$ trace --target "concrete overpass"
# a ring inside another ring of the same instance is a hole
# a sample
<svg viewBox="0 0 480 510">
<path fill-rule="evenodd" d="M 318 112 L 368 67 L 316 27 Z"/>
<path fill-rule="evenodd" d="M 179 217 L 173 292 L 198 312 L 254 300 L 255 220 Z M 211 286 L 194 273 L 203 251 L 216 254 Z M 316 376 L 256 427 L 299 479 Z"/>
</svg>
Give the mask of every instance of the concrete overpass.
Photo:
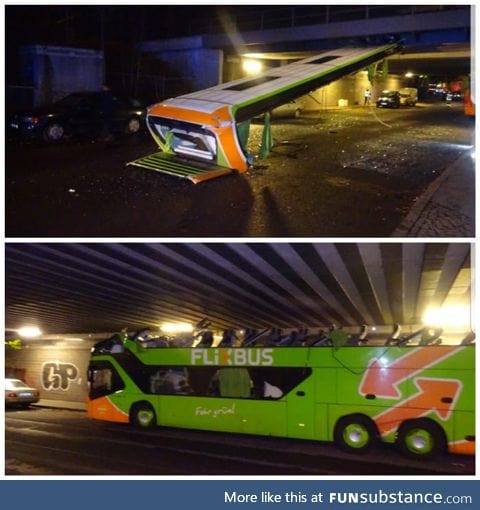
<svg viewBox="0 0 480 510">
<path fill-rule="evenodd" d="M 420 323 L 428 308 L 446 306 L 471 306 L 471 262 L 470 245 L 466 243 L 278 243 L 59 243 L 11 243 L 6 246 L 6 327 L 15 330 L 27 324 L 37 325 L 48 334 L 118 331 L 125 327 L 132 329 L 178 321 L 195 323 L 207 315 L 215 328 L 329 326 L 333 323 L 355 328 L 362 324 L 391 327 L 394 322 L 409 326 Z"/>
<path fill-rule="evenodd" d="M 155 332 L 163 322 L 186 322 L 194 324 L 207 315 L 214 329 L 255 327 L 261 330 L 265 327 L 296 328 L 309 325 L 309 332 L 315 335 L 321 326 L 343 325 L 347 333 L 358 334 L 360 324 L 370 325 L 367 338 L 370 345 L 383 344 L 392 332 L 393 322 L 401 322 L 403 335 L 416 330 L 426 311 L 441 308 L 442 320 L 468 318 L 471 310 L 471 246 L 465 243 L 232 243 L 7 243 L 5 250 L 6 317 L 7 341 L 19 337 L 17 329 L 28 324 L 38 326 L 43 332 L 42 337 L 24 338 L 16 348 L 8 343 L 5 352 L 6 376 L 20 378 L 42 389 L 41 398 L 45 404 L 77 407 L 84 402 L 87 389 L 86 375 L 92 344 L 126 327 L 131 331 L 150 325 Z M 470 327 L 466 324 L 457 330 L 445 332 L 441 343 L 460 342 Z"/>
<path fill-rule="evenodd" d="M 406 49 L 401 56 L 390 58 L 390 73 L 401 73 L 413 69 L 419 73 L 432 74 L 451 79 L 470 72 L 471 19 L 473 7 L 463 5 L 433 6 L 311 6 L 285 7 L 283 17 L 278 18 L 278 11 L 271 11 L 269 16 L 260 13 L 247 24 L 238 14 L 234 18 L 227 10 L 220 10 L 216 20 L 211 20 L 208 26 L 204 26 L 205 32 L 187 37 L 155 40 L 143 43 L 142 50 L 176 69 L 179 76 L 189 77 L 192 89 L 197 90 L 239 77 L 235 65 L 245 56 L 278 61 L 301 58 L 334 47 L 364 44 L 376 44 L 394 40 L 403 40 Z M 195 29 L 200 30 L 203 25 L 199 21 Z"/>
</svg>

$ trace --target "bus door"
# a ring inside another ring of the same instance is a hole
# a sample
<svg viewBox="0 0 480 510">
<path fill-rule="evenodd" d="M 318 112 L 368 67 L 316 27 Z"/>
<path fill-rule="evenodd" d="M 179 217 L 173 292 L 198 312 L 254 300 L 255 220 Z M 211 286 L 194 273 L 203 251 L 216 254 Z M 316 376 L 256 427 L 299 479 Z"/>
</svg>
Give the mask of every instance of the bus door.
<svg viewBox="0 0 480 510">
<path fill-rule="evenodd" d="M 87 405 L 87 409 L 89 417 L 103 420 L 129 423 L 128 402 L 124 394 L 125 384 L 116 367 L 108 360 L 91 361 L 88 370 L 89 396 Z"/>
<path fill-rule="evenodd" d="M 287 398 L 287 428 L 288 436 L 306 439 L 310 439 L 314 438 L 315 422 L 314 415 L 315 417 L 314 386 L 313 377 L 308 377 L 297 386 L 290 391 Z"/>
</svg>

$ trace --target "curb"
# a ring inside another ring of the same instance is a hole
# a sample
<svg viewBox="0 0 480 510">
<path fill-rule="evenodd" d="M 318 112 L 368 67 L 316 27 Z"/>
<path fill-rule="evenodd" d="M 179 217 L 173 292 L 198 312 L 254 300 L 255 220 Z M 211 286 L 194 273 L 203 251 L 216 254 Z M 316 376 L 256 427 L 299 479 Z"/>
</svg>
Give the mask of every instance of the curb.
<svg viewBox="0 0 480 510">
<path fill-rule="evenodd" d="M 433 181 L 416 201 L 413 206 L 397 228 L 391 235 L 391 237 L 408 237 L 408 234 L 421 217 L 423 212 L 435 194 L 445 181 L 446 181 L 452 176 L 454 172 L 464 159 L 470 158 L 469 154 L 465 152 L 450 165 L 446 168 L 444 172 Z"/>
<path fill-rule="evenodd" d="M 33 404 L 34 407 L 50 408 L 55 409 L 53 408 L 68 410 L 79 411 L 86 412 L 86 406 L 84 403 L 67 401 L 58 400 L 54 400 L 40 399 L 37 403 Z"/>
</svg>

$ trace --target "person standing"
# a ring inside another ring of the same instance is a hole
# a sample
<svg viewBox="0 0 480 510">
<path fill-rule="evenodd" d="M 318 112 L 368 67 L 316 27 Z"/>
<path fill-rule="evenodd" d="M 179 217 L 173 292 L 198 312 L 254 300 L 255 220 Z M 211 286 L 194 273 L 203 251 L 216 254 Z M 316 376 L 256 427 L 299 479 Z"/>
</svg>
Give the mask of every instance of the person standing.
<svg viewBox="0 0 480 510">
<path fill-rule="evenodd" d="M 371 97 L 371 93 L 370 89 L 367 88 L 365 91 L 364 96 L 364 106 L 365 106 L 369 105 Z"/>
</svg>

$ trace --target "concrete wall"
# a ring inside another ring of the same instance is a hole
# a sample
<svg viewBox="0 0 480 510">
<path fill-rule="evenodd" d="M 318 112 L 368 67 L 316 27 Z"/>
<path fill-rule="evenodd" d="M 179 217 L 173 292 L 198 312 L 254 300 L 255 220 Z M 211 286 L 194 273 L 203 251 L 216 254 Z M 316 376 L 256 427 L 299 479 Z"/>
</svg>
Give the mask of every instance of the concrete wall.
<svg viewBox="0 0 480 510">
<path fill-rule="evenodd" d="M 93 91 L 100 90 L 104 79 L 103 53 L 99 51 L 51 46 L 32 45 L 22 47 L 20 51 L 22 84 L 32 86 L 34 90 L 33 99 L 34 105 L 40 105 L 60 99 L 70 93 L 78 91 Z"/>
<path fill-rule="evenodd" d="M 168 65 L 170 74 L 174 77 L 178 78 L 182 78 L 188 83 L 189 87 L 192 91 L 199 90 L 217 85 L 222 82 L 223 68 L 223 51 L 217 49 L 195 48 L 186 48 L 188 49 L 170 50 L 157 50 L 149 49 L 149 55 Z"/>
<path fill-rule="evenodd" d="M 401 78 L 397 76 L 391 75 L 385 80 L 375 79 L 373 86 L 368 80 L 367 71 L 361 71 L 353 75 L 341 79 L 317 90 L 308 96 L 303 96 L 298 102 L 304 110 L 318 110 L 323 108 L 337 106 L 340 99 L 346 99 L 348 102 L 348 106 L 363 105 L 364 101 L 364 92 L 368 87 L 372 92 L 371 104 L 374 104 L 381 91 L 387 89 L 397 90 L 403 86 Z"/>
<path fill-rule="evenodd" d="M 39 389 L 41 399 L 54 400 L 84 403 L 87 395 L 87 370 L 91 347 L 94 342 L 81 341 L 77 342 L 61 342 L 50 345 L 37 345 L 29 344 L 18 350 L 7 348 L 5 352 L 5 371 L 6 377 L 20 378 L 29 384 Z"/>
</svg>

